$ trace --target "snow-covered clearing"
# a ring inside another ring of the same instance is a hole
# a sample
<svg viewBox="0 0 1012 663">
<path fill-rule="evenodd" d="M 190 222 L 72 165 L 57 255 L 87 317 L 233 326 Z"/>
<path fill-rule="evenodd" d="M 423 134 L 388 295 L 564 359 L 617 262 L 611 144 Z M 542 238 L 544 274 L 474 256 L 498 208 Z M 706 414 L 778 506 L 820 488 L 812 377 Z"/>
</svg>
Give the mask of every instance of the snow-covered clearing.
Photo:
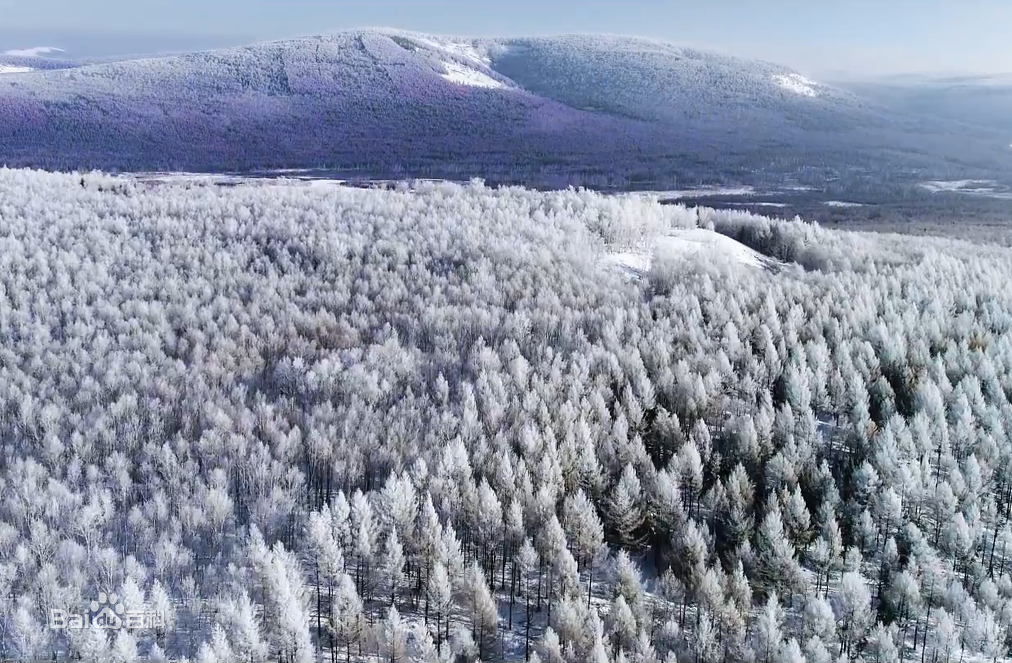
<svg viewBox="0 0 1012 663">
<path fill-rule="evenodd" d="M 129 174 L 125 176 L 140 182 L 152 184 L 192 184 L 215 185 L 232 185 L 254 181 L 254 178 L 243 177 L 231 175 L 225 175 L 182 172 L 150 172 Z"/>
<path fill-rule="evenodd" d="M 753 186 L 702 186 L 694 189 L 641 192 L 646 195 L 651 195 L 666 199 L 698 198 L 705 197 L 728 196 L 747 196 L 756 194 Z"/>
<path fill-rule="evenodd" d="M 457 84 L 475 87 L 490 88 L 501 88 L 505 87 L 501 82 L 494 79 L 484 73 L 477 70 L 454 62 L 444 62 L 442 63 L 447 72 L 441 76 L 451 82 Z"/>
<path fill-rule="evenodd" d="M 672 230 L 671 234 L 646 240 L 641 247 L 608 253 L 605 257 L 605 262 L 616 267 L 631 277 L 640 278 L 649 271 L 656 260 L 678 256 L 713 257 L 730 259 L 732 263 L 758 268 L 769 266 L 775 261 L 732 239 L 711 230 L 700 228 Z"/>
<path fill-rule="evenodd" d="M 851 208 L 864 207 L 863 203 L 859 203 L 842 201 L 831 200 L 829 201 L 825 201 L 825 205 L 829 207 L 842 208 Z"/>
<path fill-rule="evenodd" d="M 346 186 L 346 180 L 334 179 L 310 179 L 308 180 L 302 180 L 312 187 L 323 188 L 327 188 L 341 186 Z"/>
<path fill-rule="evenodd" d="M 818 97 L 817 89 L 818 83 L 801 75 L 796 73 L 774 76 L 774 80 L 781 88 L 798 95 L 810 97 Z"/>
<path fill-rule="evenodd" d="M 279 177 L 262 177 L 182 172 L 153 172 L 128 174 L 123 177 L 147 184 L 172 185 L 184 185 L 189 184 L 218 186 L 254 185 L 267 183 L 280 186 L 306 186 L 320 188 L 347 186 L 347 180 L 322 177 L 312 177 L 310 169 L 287 169 L 273 172 Z"/>
<path fill-rule="evenodd" d="M 29 67 L 6 65 L 0 64 L 0 74 L 25 73 L 33 71 L 33 69 Z"/>
<path fill-rule="evenodd" d="M 649 252 L 645 251 L 625 251 L 610 253 L 605 256 L 605 262 L 618 268 L 632 278 L 639 278 L 649 271 L 651 264 L 651 256 Z"/>
<path fill-rule="evenodd" d="M 996 182 L 992 180 L 952 180 L 950 181 L 930 181 L 921 183 L 922 187 L 932 192 L 961 192 L 965 193 L 974 192 L 993 191 Z"/>
<path fill-rule="evenodd" d="M 421 37 L 412 37 L 414 40 L 430 49 L 441 51 L 472 60 L 483 65 L 489 65 L 491 61 L 486 54 L 478 50 L 471 44 L 464 42 L 446 42 L 442 43 L 429 39 Z"/>
<path fill-rule="evenodd" d="M 953 193 L 1007 200 L 1012 198 L 1012 189 L 993 180 L 953 180 L 949 181 L 929 181 L 921 183 L 920 186 L 932 193 Z"/>
</svg>

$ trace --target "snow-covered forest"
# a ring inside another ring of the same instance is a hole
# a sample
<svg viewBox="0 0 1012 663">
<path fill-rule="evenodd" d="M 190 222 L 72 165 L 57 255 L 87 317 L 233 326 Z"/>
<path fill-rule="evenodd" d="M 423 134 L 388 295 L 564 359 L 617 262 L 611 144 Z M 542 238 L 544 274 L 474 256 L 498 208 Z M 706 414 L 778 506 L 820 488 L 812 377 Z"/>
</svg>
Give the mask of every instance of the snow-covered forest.
<svg viewBox="0 0 1012 663">
<path fill-rule="evenodd" d="M 150 185 L 109 176 L 0 171 L 0 658 L 99 661 L 487 661 L 528 659 L 548 663 L 784 663 L 993 661 L 1012 647 L 1012 249 L 951 240 L 826 230 L 815 225 L 657 203 L 648 197 L 432 183 L 381 190 L 274 183 L 221 187 L 193 184 Z M 719 232 L 769 257 L 746 265 L 715 252 L 655 254 L 640 279 L 616 267 L 610 256 L 648 252 L 651 239 L 686 227 Z M 159 617 L 141 628 L 50 629 L 54 609 L 84 615 L 102 602 Z"/>
</svg>

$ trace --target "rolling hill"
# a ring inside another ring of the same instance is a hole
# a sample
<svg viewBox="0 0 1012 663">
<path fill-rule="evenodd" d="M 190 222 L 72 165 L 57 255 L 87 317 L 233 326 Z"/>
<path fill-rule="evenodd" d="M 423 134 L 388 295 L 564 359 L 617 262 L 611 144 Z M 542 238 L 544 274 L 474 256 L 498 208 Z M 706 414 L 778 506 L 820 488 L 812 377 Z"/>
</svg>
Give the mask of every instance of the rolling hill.
<svg viewBox="0 0 1012 663">
<path fill-rule="evenodd" d="M 644 39 L 604 36 L 498 39 L 447 38 L 377 28 L 182 55 L 73 66 L 69 63 L 39 65 L 40 58 L 0 60 L 8 73 L 0 74 L 0 164 L 68 169 L 246 171 L 283 168 L 325 168 L 377 176 L 482 177 L 528 183 L 621 186 L 691 181 L 759 181 L 791 175 L 814 177 L 859 176 L 877 169 L 895 173 L 929 173 L 937 178 L 980 177 L 1012 164 L 1006 141 L 997 131 L 901 114 L 778 65 L 742 60 Z"/>
</svg>

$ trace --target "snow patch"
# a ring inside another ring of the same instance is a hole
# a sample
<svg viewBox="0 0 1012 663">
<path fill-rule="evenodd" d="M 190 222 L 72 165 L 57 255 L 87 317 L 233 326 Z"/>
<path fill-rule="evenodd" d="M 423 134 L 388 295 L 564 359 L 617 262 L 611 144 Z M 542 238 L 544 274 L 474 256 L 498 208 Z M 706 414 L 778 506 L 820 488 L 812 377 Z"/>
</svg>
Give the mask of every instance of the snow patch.
<svg viewBox="0 0 1012 663">
<path fill-rule="evenodd" d="M 9 50 L 3 53 L 4 55 L 18 57 L 38 57 L 47 54 L 60 52 L 64 52 L 64 49 L 46 46 L 23 49 L 19 49 Z"/>
<path fill-rule="evenodd" d="M 449 53 L 467 59 L 471 60 L 482 65 L 487 66 L 491 64 L 490 58 L 484 53 L 480 51 L 471 44 L 464 42 L 449 42 L 441 43 L 422 37 L 413 37 L 414 40 L 430 49 Z"/>
<path fill-rule="evenodd" d="M 697 198 L 723 196 L 747 196 L 756 194 L 753 186 L 705 186 L 696 189 L 642 192 L 642 194 L 656 196 L 666 199 Z"/>
<path fill-rule="evenodd" d="M 13 66 L 0 64 L 0 74 L 25 73 L 33 71 L 33 69 L 29 67 L 17 66 Z"/>
<path fill-rule="evenodd" d="M 695 256 L 699 257 L 714 256 L 729 258 L 733 263 L 756 268 L 772 266 L 776 261 L 759 253 L 735 240 L 714 231 L 701 228 L 674 230 L 669 235 L 657 237 L 640 248 L 620 250 L 608 253 L 604 258 L 605 263 L 619 269 L 628 276 L 635 279 L 642 278 L 650 269 L 656 259 L 672 256 Z"/>
<path fill-rule="evenodd" d="M 840 208 L 855 208 L 865 206 L 861 203 L 850 202 L 842 201 L 831 200 L 829 201 L 825 201 L 824 204 L 829 207 Z"/>
<path fill-rule="evenodd" d="M 765 256 L 726 236 L 711 230 L 698 228 L 678 231 L 666 237 L 661 238 L 656 249 L 659 255 L 697 255 L 705 253 L 720 254 L 727 256 L 737 263 L 754 267 L 762 267 L 770 261 Z"/>
<path fill-rule="evenodd" d="M 988 192 L 993 191 L 996 182 L 992 180 L 952 180 L 950 181 L 929 181 L 921 184 L 922 187 L 932 192 Z"/>
<path fill-rule="evenodd" d="M 921 187 L 932 193 L 939 193 L 943 192 L 1005 200 L 1012 200 L 1012 187 L 1001 184 L 993 180 L 952 180 L 948 181 L 931 181 L 920 183 Z"/>
<path fill-rule="evenodd" d="M 651 255 L 645 251 L 623 251 L 607 254 L 604 258 L 604 262 L 617 268 L 631 278 L 636 279 L 640 278 L 649 271 L 651 264 Z"/>
<path fill-rule="evenodd" d="M 442 49 L 457 56 L 468 59 L 486 66 L 491 65 L 491 59 L 477 49 L 473 45 L 466 43 L 449 43 L 443 45 Z"/>
<path fill-rule="evenodd" d="M 818 83 L 801 75 L 796 73 L 783 75 L 775 75 L 774 80 L 780 87 L 792 93 L 803 96 L 812 97 L 818 97 L 817 89 Z"/>
<path fill-rule="evenodd" d="M 307 175 L 313 169 L 281 169 L 271 172 L 278 177 L 248 176 L 183 172 L 142 172 L 127 174 L 122 177 L 151 185 L 192 185 L 215 186 L 236 186 L 243 185 L 256 186 L 268 183 L 275 186 L 302 186 L 310 188 L 325 189 L 348 186 L 347 180 Z"/>
<path fill-rule="evenodd" d="M 347 180 L 335 179 L 312 179 L 310 180 L 304 180 L 310 187 L 317 188 L 325 188 L 342 187 L 346 185 Z"/>
<path fill-rule="evenodd" d="M 447 72 L 440 75 L 445 79 L 456 84 L 474 87 L 489 88 L 501 88 L 505 87 L 502 83 L 481 72 L 466 66 L 457 63 L 444 61 L 442 63 Z"/>
</svg>

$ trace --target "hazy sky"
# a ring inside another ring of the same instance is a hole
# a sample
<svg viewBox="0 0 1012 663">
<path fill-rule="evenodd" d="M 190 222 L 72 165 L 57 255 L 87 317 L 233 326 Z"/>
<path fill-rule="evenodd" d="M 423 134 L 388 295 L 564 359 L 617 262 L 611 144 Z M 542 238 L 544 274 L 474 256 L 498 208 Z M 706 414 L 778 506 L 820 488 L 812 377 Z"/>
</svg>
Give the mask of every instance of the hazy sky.
<svg viewBox="0 0 1012 663">
<path fill-rule="evenodd" d="M 646 36 L 786 63 L 807 73 L 1012 72 L 1012 48 L 1009 37 L 1012 18 L 1011 0 L 659 0 L 504 0 L 496 4 L 459 0 L 0 0 L 0 49 L 63 45 L 73 53 L 73 43 L 88 43 L 91 51 L 104 45 L 112 52 L 143 47 L 179 50 L 295 36 L 356 27 L 387 26 L 440 34 L 516 36 L 573 32 L 605 32 Z M 70 44 L 36 43 L 39 39 L 62 40 Z"/>
</svg>

